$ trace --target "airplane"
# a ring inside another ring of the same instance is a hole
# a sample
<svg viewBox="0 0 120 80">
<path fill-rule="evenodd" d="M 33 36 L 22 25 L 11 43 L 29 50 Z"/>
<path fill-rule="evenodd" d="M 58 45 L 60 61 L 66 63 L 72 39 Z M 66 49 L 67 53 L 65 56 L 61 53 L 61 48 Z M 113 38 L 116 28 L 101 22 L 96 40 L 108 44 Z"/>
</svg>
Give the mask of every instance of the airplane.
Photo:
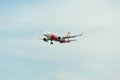
<svg viewBox="0 0 120 80">
<path fill-rule="evenodd" d="M 71 39 L 69 38 L 74 38 L 80 36 L 84 35 L 83 34 L 82 32 L 80 35 L 76 35 L 70 36 L 70 32 L 68 32 L 66 36 L 62 37 L 63 36 L 59 36 L 56 34 L 48 31 L 45 33 L 42 34 L 46 37 L 42 39 L 43 41 L 48 42 L 50 39 L 51 43 L 49 44 L 53 44 L 53 41 L 56 41 L 62 43 L 68 43 L 72 41 L 76 41 L 76 39 Z"/>
</svg>

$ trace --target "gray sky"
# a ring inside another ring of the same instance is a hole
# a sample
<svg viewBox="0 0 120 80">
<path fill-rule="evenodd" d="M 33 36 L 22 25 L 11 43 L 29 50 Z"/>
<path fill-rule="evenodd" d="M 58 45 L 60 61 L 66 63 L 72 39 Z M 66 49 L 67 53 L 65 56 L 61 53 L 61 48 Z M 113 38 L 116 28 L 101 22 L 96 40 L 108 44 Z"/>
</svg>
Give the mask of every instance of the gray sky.
<svg viewBox="0 0 120 80">
<path fill-rule="evenodd" d="M 53 0 L 49 1 L 47 0 L 41 1 L 43 0 L 23 0 L 19 1 L 19 0 L 14 1 L 14 0 L 8 1 L 8 0 L 0 1 L 0 49 L 1 47 L 0 54 L 0 80 L 27 80 L 25 79 L 33 80 L 120 80 L 120 35 L 119 37 L 120 31 L 120 0 L 90 0 L 92 1 L 86 0 L 59 0 L 61 1 Z M 74 35 L 82 32 L 85 34 L 81 37 L 77 38 L 78 41 L 67 44 L 60 44 L 54 41 L 54 45 L 50 45 L 50 43 L 46 43 L 37 39 L 42 36 L 43 32 L 48 30 L 63 36 L 69 31 Z"/>
</svg>

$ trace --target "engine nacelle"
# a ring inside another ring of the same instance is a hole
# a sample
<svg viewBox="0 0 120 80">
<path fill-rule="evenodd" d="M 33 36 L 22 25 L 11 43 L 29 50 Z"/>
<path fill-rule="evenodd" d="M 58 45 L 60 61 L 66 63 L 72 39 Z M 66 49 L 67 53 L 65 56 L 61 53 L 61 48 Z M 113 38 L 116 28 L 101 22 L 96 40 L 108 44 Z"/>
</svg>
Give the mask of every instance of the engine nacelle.
<svg viewBox="0 0 120 80">
<path fill-rule="evenodd" d="M 58 39 L 59 40 L 63 40 L 63 38 L 59 36 Z"/>
<path fill-rule="evenodd" d="M 48 39 L 47 38 L 43 38 L 43 41 L 48 42 Z"/>
</svg>

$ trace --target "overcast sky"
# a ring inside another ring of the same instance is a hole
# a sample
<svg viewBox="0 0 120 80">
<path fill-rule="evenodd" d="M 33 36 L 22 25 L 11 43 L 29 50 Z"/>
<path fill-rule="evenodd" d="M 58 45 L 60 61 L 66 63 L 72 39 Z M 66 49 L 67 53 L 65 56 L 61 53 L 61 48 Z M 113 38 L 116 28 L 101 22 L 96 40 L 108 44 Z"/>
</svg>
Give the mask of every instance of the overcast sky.
<svg viewBox="0 0 120 80">
<path fill-rule="evenodd" d="M 1 0 L 0 3 L 0 80 L 120 80 L 120 0 Z M 61 36 L 65 36 L 68 31 L 71 31 L 71 35 L 79 34 L 82 32 L 84 33 L 82 37 L 78 37 L 76 42 L 72 42 L 67 44 L 61 44 L 55 41 L 53 45 L 50 45 L 50 42 L 47 43 L 43 41 L 38 40 L 40 36 L 41 38 L 45 37 L 41 34 L 46 31 L 50 31 L 58 34 Z"/>
</svg>

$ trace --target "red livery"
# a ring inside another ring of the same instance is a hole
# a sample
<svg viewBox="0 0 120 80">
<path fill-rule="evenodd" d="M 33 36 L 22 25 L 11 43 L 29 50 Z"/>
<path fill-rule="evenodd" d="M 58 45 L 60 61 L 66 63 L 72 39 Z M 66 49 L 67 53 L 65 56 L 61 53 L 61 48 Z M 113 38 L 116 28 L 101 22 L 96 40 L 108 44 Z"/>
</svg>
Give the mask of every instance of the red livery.
<svg viewBox="0 0 120 80">
<path fill-rule="evenodd" d="M 70 36 L 70 32 L 69 31 L 65 37 L 62 37 L 50 32 L 47 32 L 43 34 L 46 38 L 41 39 L 46 42 L 48 42 L 50 39 L 52 45 L 54 40 L 55 41 L 62 43 L 68 43 L 72 41 L 77 41 L 74 39 L 70 40 L 70 38 L 74 38 L 80 36 L 82 36 L 83 33 L 82 33 L 79 35 Z"/>
</svg>

